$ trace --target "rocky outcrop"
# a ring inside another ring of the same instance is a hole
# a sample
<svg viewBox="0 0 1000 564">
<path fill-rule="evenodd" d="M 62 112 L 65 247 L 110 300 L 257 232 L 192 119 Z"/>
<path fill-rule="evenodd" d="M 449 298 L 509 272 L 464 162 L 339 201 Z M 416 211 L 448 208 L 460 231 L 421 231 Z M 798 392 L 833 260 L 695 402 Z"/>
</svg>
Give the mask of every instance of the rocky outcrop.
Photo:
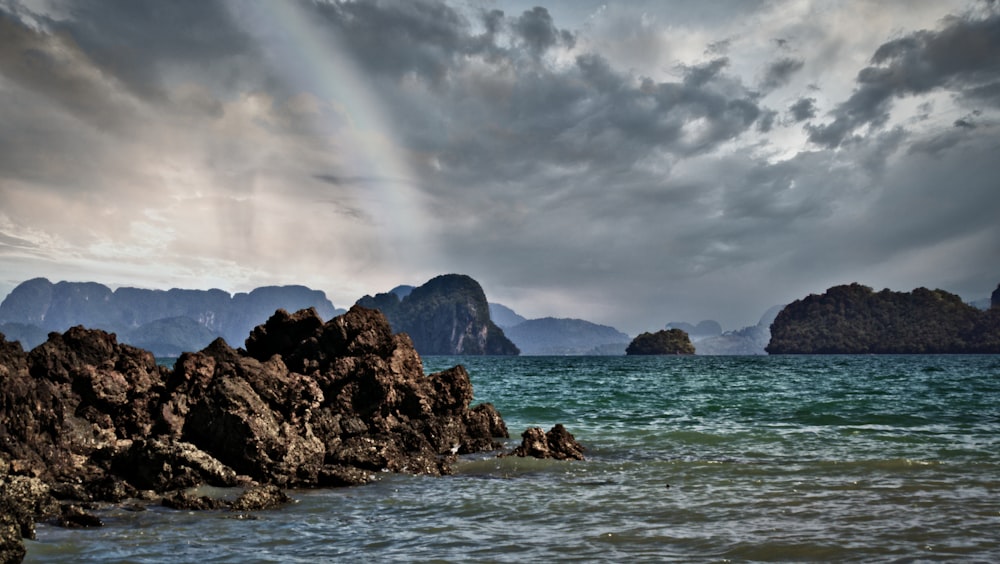
<svg viewBox="0 0 1000 564">
<path fill-rule="evenodd" d="M 392 292 L 363 297 L 357 305 L 379 310 L 385 314 L 394 330 L 409 335 L 420 354 L 429 355 L 517 355 L 519 350 L 490 319 L 489 306 L 481 286 L 473 279 L 464 275 L 450 274 L 437 277 L 416 288 L 400 300 L 399 293 Z"/>
<path fill-rule="evenodd" d="M 659 330 L 655 333 L 645 332 L 637 336 L 628 346 L 626 350 L 627 355 L 694 355 L 696 350 L 685 331 L 678 329 Z"/>
<path fill-rule="evenodd" d="M 342 486 L 369 482 L 380 471 L 438 475 L 448 473 L 456 455 L 498 448 L 508 433 L 500 414 L 488 403 L 469 408 L 473 393 L 467 372 L 460 366 L 425 376 L 420 358 L 406 334 L 393 334 L 385 317 L 377 311 L 356 307 L 325 324 L 313 308 L 293 314 L 280 310 L 252 332 L 241 352 L 219 339 L 200 352 L 183 354 L 172 369 L 157 366 L 151 353 L 117 342 L 114 334 L 77 327 L 50 335 L 49 340 L 29 353 L 0 337 L 0 460 L 10 475 L 39 481 L 61 498 L 85 501 L 119 501 L 143 491 L 168 492 L 202 484 L 225 486 L 256 483 L 284 487 Z M 0 523 L 0 528 L 21 527 L 14 511 L 15 519 Z M 177 493 L 165 503 L 191 504 Z M 265 502 L 246 500 L 248 509 Z"/>
<path fill-rule="evenodd" d="M 538 427 L 529 428 L 522 435 L 522 443 L 508 455 L 521 457 L 531 457 L 543 459 L 570 460 L 584 460 L 584 447 L 566 430 L 562 424 L 557 424 L 547 433 Z"/>
</svg>

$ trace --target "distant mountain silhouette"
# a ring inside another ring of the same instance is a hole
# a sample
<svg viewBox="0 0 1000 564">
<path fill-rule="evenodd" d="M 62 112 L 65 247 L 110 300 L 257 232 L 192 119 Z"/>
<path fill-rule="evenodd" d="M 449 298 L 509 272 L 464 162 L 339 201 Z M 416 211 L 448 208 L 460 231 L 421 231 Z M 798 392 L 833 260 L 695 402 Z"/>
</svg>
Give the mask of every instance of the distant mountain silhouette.
<svg viewBox="0 0 1000 564">
<path fill-rule="evenodd" d="M 19 285 L 0 303 L 0 330 L 11 340 L 18 340 L 29 350 L 44 341 L 49 331 L 62 332 L 75 325 L 117 333 L 119 342 L 143 347 L 159 356 L 174 356 L 180 352 L 199 350 L 220 336 L 233 346 L 241 346 L 253 328 L 264 322 L 278 309 L 293 311 L 314 306 L 325 320 L 345 311 L 337 310 L 322 292 L 302 286 L 270 286 L 232 295 L 219 289 L 203 290 L 180 289 L 158 290 L 123 287 L 114 290 L 95 282 L 59 282 L 54 284 L 44 278 L 35 278 Z"/>
<path fill-rule="evenodd" d="M 600 325 L 583 320 L 546 317 L 546 318 L 527 320 L 505 330 L 506 334 L 521 350 L 523 355 L 623 355 L 630 340 L 629 336 L 610 326 Z"/>
<path fill-rule="evenodd" d="M 526 318 L 518 314 L 512 309 L 504 305 L 496 303 L 489 303 L 489 308 L 491 319 L 500 327 L 505 330 L 509 328 L 517 325 L 526 321 Z"/>
<path fill-rule="evenodd" d="M 424 355 L 516 355 L 520 351 L 505 335 L 503 330 L 491 321 L 488 302 L 480 284 L 468 276 L 457 274 L 449 274 L 436 277 L 419 287 L 413 288 L 407 293 L 398 287 L 392 291 L 362 298 L 356 303 L 361 306 L 380 310 L 386 317 L 395 332 L 405 332 L 410 336 L 417 351 Z"/>
<path fill-rule="evenodd" d="M 686 322 L 673 321 L 666 324 L 666 329 L 676 328 L 685 331 L 689 336 L 692 342 L 697 342 L 705 338 L 714 337 L 721 335 L 723 331 L 721 326 L 717 321 L 711 320 L 703 320 L 696 325 Z"/>
<path fill-rule="evenodd" d="M 778 314 L 785 306 L 779 305 L 767 310 L 756 325 L 749 326 L 736 330 L 724 332 L 717 336 L 704 338 L 695 342 L 696 354 L 701 355 L 766 355 L 765 347 L 769 344 L 771 333 L 771 325 Z"/>
</svg>

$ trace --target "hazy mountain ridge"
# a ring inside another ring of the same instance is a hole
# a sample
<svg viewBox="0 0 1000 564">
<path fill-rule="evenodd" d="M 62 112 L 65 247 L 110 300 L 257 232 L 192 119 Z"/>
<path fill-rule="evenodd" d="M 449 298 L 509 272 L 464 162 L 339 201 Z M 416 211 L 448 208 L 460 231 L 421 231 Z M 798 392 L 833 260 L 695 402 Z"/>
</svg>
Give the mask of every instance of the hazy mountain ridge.
<svg viewBox="0 0 1000 564">
<path fill-rule="evenodd" d="M 623 355 L 630 340 L 629 336 L 612 327 L 578 319 L 545 317 L 545 318 L 526 320 L 505 330 L 506 334 L 521 350 L 523 355 Z"/>
<path fill-rule="evenodd" d="M 184 351 L 199 350 L 219 336 L 238 348 L 250 331 L 279 309 L 294 311 L 314 306 L 325 320 L 345 311 L 336 309 L 323 292 L 302 286 L 268 286 L 232 295 L 220 289 L 202 290 L 181 289 L 159 290 L 124 287 L 114 290 L 95 282 L 51 282 L 44 278 L 36 278 L 19 284 L 0 304 L 0 331 L 12 340 L 19 340 L 27 350 L 45 341 L 49 332 L 63 332 L 76 324 L 116 333 L 121 342 L 145 348 L 160 356 L 173 356 Z"/>
</svg>

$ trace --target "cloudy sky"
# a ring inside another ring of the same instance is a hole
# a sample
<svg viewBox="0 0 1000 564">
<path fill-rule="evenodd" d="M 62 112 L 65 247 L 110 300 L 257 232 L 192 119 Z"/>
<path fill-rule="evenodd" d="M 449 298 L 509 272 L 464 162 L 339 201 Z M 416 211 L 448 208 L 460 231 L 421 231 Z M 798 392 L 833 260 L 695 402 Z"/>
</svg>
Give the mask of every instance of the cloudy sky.
<svg viewBox="0 0 1000 564">
<path fill-rule="evenodd" d="M 920 286 L 946 289 L 971 300 L 987 297 L 1000 281 L 1000 2 L 975 1 L 683 0 L 673 1 L 376 1 L 364 2 L 0 0 L 0 296 L 32 277 L 157 288 L 220 288 L 233 292 L 268 284 L 304 284 L 324 291 L 341 308 L 363 295 L 455 271 L 478 279 L 490 297 L 528 317 L 578 317 L 615 326 L 631 334 L 661 327 L 668 321 L 716 319 L 728 330 L 755 323 L 766 309 L 847 281 L 904 291 Z"/>
</svg>

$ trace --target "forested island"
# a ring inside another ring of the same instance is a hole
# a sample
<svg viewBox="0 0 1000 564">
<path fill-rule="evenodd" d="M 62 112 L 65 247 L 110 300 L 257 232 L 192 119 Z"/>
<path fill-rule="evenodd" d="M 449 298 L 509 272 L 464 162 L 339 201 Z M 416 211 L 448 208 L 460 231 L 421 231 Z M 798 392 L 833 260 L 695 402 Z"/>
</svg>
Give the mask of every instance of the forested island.
<svg viewBox="0 0 1000 564">
<path fill-rule="evenodd" d="M 686 332 L 680 329 L 659 330 L 655 333 L 645 332 L 637 336 L 628 346 L 626 350 L 626 355 L 695 355 L 695 348 Z"/>
<path fill-rule="evenodd" d="M 855 283 L 830 288 L 823 295 L 811 295 L 786 306 L 778 315 L 771 327 L 771 339 L 766 349 L 769 354 L 947 354 L 1000 353 L 1000 287 L 994 292 L 990 310 L 983 311 L 963 302 L 959 296 L 939 289 L 918 288 L 909 293 L 886 290 L 875 292 L 869 287 Z"/>
</svg>

